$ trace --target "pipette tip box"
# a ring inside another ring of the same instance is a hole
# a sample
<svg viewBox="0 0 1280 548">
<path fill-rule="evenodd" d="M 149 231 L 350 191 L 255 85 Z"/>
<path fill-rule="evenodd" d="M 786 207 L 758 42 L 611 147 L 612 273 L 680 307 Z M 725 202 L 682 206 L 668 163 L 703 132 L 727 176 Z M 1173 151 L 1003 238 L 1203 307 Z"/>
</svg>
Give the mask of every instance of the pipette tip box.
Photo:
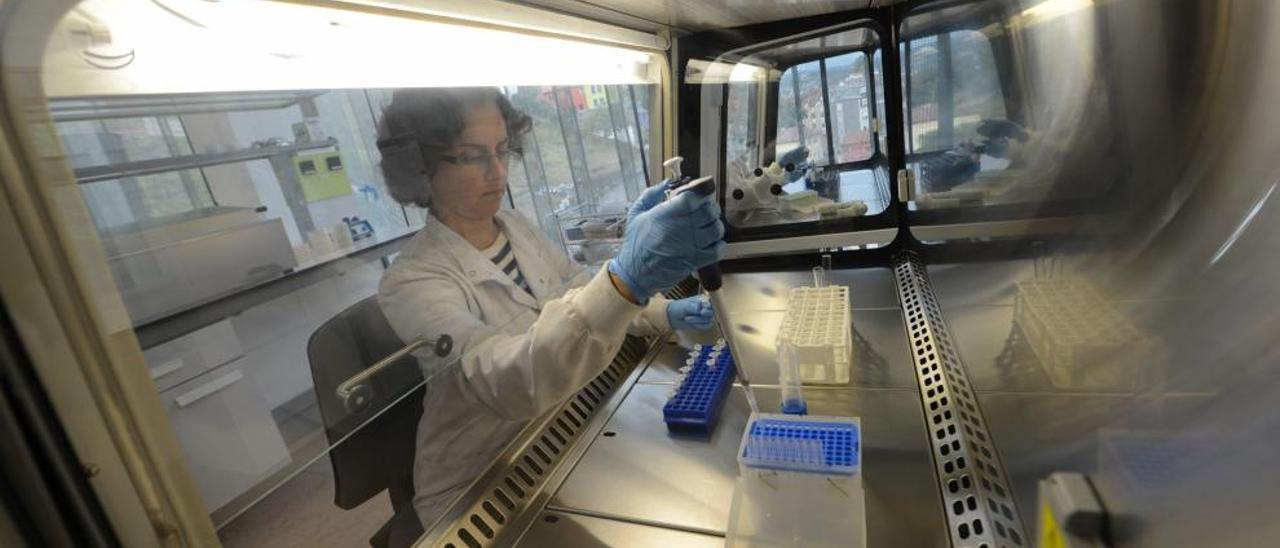
<svg viewBox="0 0 1280 548">
<path fill-rule="evenodd" d="M 682 376 L 677 382 L 673 393 L 663 408 L 664 421 L 671 433 L 691 436 L 710 437 L 713 432 L 721 409 L 732 384 L 735 373 L 735 365 L 728 348 L 722 343 L 709 346 L 697 345 L 689 354 Z"/>
</svg>

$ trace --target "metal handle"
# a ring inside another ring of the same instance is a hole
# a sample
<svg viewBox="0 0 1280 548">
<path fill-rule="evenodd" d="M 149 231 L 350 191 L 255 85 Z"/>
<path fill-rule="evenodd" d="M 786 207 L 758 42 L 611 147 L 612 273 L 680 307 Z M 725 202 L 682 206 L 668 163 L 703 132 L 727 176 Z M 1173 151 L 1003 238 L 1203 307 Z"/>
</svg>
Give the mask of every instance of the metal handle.
<svg viewBox="0 0 1280 548">
<path fill-rule="evenodd" d="M 384 369 L 418 349 L 428 345 L 433 345 L 435 354 L 440 357 L 447 356 L 452 350 L 452 338 L 446 334 L 434 339 L 425 337 L 415 339 L 400 349 L 357 373 L 341 383 L 336 390 L 336 394 L 348 411 L 354 413 L 363 409 L 368 403 L 369 390 L 365 386 L 365 382 Z"/>
<path fill-rule="evenodd" d="M 153 380 L 157 380 L 162 377 L 168 375 L 181 369 L 185 366 L 185 361 L 181 358 L 176 358 L 160 365 L 149 369 L 149 374 Z"/>
<path fill-rule="evenodd" d="M 897 174 L 898 193 L 899 201 L 903 203 L 913 201 L 915 197 L 912 195 L 914 191 L 914 172 L 909 169 L 900 169 Z"/>
</svg>

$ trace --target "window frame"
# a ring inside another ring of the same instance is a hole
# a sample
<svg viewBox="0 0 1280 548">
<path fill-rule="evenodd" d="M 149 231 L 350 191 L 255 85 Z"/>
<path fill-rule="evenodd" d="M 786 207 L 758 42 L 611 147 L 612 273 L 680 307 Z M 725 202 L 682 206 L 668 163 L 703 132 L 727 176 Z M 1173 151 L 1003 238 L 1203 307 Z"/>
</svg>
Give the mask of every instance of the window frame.
<svg viewBox="0 0 1280 548">
<path fill-rule="evenodd" d="M 900 206 L 894 177 L 903 164 L 887 151 L 880 150 L 878 143 L 873 146 L 873 154 L 867 159 L 822 166 L 845 172 L 883 168 L 887 179 L 888 200 L 885 208 L 877 213 L 856 217 L 807 221 L 765 226 L 741 227 L 726 222 L 725 241 L 731 244 L 826 235 L 851 234 L 899 227 Z M 882 52 L 883 59 L 889 59 L 897 55 L 890 30 L 893 23 L 874 12 L 858 11 L 845 14 L 844 22 L 808 32 L 783 31 L 786 35 L 775 40 L 762 40 L 758 43 L 724 52 L 719 62 L 733 63 L 754 53 L 784 45 L 861 29 L 873 33 L 876 40 L 872 47 L 845 51 L 834 54 L 828 52 L 799 59 L 785 67 L 775 67 L 781 71 L 803 63 L 857 51 L 864 54 L 869 63 L 876 50 Z M 762 101 L 766 116 L 761 128 L 762 138 L 757 141 L 757 153 L 763 165 L 775 161 L 775 147 L 764 145 L 775 141 L 781 80 L 781 76 L 775 81 L 765 81 Z M 717 176 L 720 181 L 727 181 L 727 112 L 730 83 L 721 83 L 722 100 L 719 106 Z M 885 70 L 883 88 L 895 85 L 888 80 L 897 76 Z M 881 130 L 899 125 L 881 120 L 879 124 Z M 727 194 L 721 187 L 720 200 L 722 207 L 726 206 Z M 892 241 L 885 241 L 871 247 L 881 249 L 892 245 Z M 890 148 L 894 147 L 895 136 L 889 134 Z M 874 74 L 868 69 L 866 78 L 874 79 Z M 885 116 L 896 115 L 886 110 Z M 722 61 L 729 57 L 736 61 Z M 871 109 L 872 116 L 878 113 Z"/>
<path fill-rule="evenodd" d="M 1057 201 L 999 204 L 974 206 L 966 205 L 935 209 L 909 208 L 902 202 L 903 238 L 908 245 L 934 247 L 940 246 L 919 240 L 912 232 L 913 227 L 943 227 L 938 225 L 967 225 L 1011 221 L 1031 221 L 1070 217 L 1096 210 L 1096 199 L 1093 204 L 1083 201 Z M 893 16 L 896 42 L 892 46 L 898 59 L 893 77 L 899 84 L 900 101 L 898 105 L 886 105 L 887 110 L 897 109 L 900 123 L 894 130 L 903 145 L 902 168 L 925 158 L 944 153 L 947 149 L 923 152 L 909 152 L 907 145 L 908 124 L 906 118 L 910 86 L 909 77 L 909 63 L 904 46 L 910 34 L 908 24 L 912 18 L 929 12 L 969 5 L 982 5 L 981 0 L 918 0 Z M 1027 81 L 1013 60 L 1014 51 L 1023 47 L 1020 36 L 1007 33 L 999 39 L 988 38 L 996 75 L 1008 75 L 997 79 L 1004 102 L 1007 119 L 1026 126 L 1031 117 Z M 966 19 L 954 21 L 945 28 L 946 32 L 965 30 L 976 31 L 993 22 L 990 17 L 985 19 Z M 994 19 L 999 21 L 1000 5 L 989 6 L 997 15 Z M 1098 198 L 1105 202 L 1113 199 L 1108 196 Z"/>
<path fill-rule="evenodd" d="M 818 62 L 819 72 L 819 81 L 822 88 L 822 95 L 825 124 L 827 162 L 822 167 L 848 171 L 857 170 L 882 153 L 879 143 L 879 134 L 884 125 L 875 108 L 878 88 L 875 83 L 872 60 L 875 50 L 858 49 L 834 54 L 802 59 L 784 67 L 778 67 L 781 72 L 776 90 L 777 101 L 767 101 L 766 107 L 778 113 L 780 109 L 782 83 L 789 73 L 796 74 L 793 80 L 797 117 L 796 122 L 800 137 L 799 141 L 804 147 L 803 128 L 799 115 L 801 108 L 799 100 L 799 75 L 797 67 L 812 62 Z M 866 113 L 873 124 L 868 129 L 871 147 L 871 154 L 864 158 L 838 162 L 836 151 L 831 108 L 831 88 L 828 78 L 827 61 L 834 58 L 858 53 L 861 57 L 863 74 L 868 95 Z M 778 121 L 776 120 L 768 126 L 772 129 L 772 139 L 765 139 L 761 142 L 774 142 L 773 153 L 768 156 L 770 161 L 776 160 Z"/>
</svg>

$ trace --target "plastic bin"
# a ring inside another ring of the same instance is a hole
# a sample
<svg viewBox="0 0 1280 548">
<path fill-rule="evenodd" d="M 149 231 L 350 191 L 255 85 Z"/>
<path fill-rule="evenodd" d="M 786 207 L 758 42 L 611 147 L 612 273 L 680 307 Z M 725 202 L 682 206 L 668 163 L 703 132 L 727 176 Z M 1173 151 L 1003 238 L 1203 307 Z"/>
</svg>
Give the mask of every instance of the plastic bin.
<svg viewBox="0 0 1280 548">
<path fill-rule="evenodd" d="M 738 454 L 740 469 L 730 513 L 725 545 L 731 547 L 771 547 L 794 546 L 817 547 L 865 547 L 865 503 L 860 471 L 860 423 L 858 418 L 754 414 L 748 422 Z"/>
<path fill-rule="evenodd" d="M 845 286 L 832 285 L 823 287 L 800 287 L 791 289 L 788 296 L 787 306 L 777 340 L 778 362 L 795 363 L 804 384 L 849 384 L 852 358 L 852 344 L 849 291 Z"/>
<path fill-rule="evenodd" d="M 555 214 L 567 251 L 574 260 L 585 265 L 598 265 L 615 256 L 621 246 L 628 206 L 620 203 L 585 203 L 559 210 Z"/>
</svg>

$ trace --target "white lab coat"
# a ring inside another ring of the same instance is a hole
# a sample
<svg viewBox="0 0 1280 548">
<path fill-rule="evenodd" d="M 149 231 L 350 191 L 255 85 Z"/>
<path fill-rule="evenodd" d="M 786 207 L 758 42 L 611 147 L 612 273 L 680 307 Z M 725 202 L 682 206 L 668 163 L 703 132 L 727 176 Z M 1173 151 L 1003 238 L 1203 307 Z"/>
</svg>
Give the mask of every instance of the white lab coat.
<svg viewBox="0 0 1280 548">
<path fill-rule="evenodd" d="M 407 244 L 380 283 L 378 298 L 383 312 L 402 341 L 448 333 L 454 339 L 454 352 L 443 360 L 424 350 L 417 355 L 428 380 L 423 415 L 418 427 L 414 475 L 415 488 L 414 505 L 424 526 L 429 528 L 453 500 L 531 420 L 573 395 L 606 368 L 628 333 L 645 336 L 671 330 L 666 314 L 666 300 L 658 295 L 645 308 L 626 301 L 612 285 L 604 268 L 593 277 L 518 213 L 503 210 L 495 217 L 509 240 L 521 271 L 534 294 L 530 296 L 470 243 L 430 215 L 425 227 Z"/>
</svg>

